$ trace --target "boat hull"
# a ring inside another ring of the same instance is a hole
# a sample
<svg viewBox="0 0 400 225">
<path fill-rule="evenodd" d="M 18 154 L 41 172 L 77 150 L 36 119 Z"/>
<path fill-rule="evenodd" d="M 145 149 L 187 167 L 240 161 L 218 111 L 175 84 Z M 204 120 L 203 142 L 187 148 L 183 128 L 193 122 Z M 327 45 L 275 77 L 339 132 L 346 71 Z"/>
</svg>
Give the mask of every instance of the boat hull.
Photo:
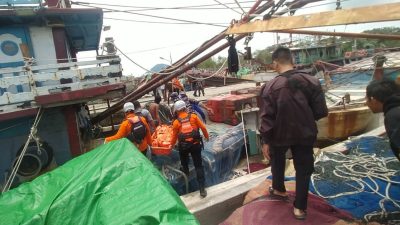
<svg viewBox="0 0 400 225">
<path fill-rule="evenodd" d="M 370 110 L 365 104 L 360 106 L 355 106 L 343 108 L 343 106 L 340 108 L 331 108 L 327 117 L 320 120 L 317 123 L 319 133 L 318 134 L 318 140 L 342 140 L 347 138 L 350 136 L 357 135 L 365 131 L 371 122 L 373 118 L 373 114 Z"/>
</svg>

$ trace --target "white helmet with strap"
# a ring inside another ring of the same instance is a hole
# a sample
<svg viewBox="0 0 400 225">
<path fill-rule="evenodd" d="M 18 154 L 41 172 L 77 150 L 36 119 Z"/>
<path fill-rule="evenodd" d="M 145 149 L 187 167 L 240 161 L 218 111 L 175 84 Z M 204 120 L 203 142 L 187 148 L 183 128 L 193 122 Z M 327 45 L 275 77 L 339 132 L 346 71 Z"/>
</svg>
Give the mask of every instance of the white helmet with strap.
<svg viewBox="0 0 400 225">
<path fill-rule="evenodd" d="M 186 103 L 184 101 L 180 100 L 179 100 L 175 102 L 174 105 L 174 110 L 176 111 L 180 111 L 184 109 L 186 109 Z"/>
<path fill-rule="evenodd" d="M 124 104 L 123 109 L 125 113 L 129 111 L 134 111 L 134 107 L 133 103 L 129 102 L 128 102 Z"/>
</svg>

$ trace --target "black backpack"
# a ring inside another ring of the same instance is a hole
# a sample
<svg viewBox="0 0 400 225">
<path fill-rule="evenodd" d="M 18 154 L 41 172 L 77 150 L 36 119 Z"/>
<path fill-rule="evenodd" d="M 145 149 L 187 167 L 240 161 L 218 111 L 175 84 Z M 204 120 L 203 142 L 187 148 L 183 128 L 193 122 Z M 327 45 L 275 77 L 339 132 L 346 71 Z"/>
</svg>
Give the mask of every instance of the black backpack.
<svg viewBox="0 0 400 225">
<path fill-rule="evenodd" d="M 131 124 L 131 131 L 127 138 L 133 142 L 137 144 L 141 143 L 146 136 L 147 130 L 145 125 L 139 116 L 135 116 L 132 118 L 128 118 L 128 120 Z"/>
</svg>

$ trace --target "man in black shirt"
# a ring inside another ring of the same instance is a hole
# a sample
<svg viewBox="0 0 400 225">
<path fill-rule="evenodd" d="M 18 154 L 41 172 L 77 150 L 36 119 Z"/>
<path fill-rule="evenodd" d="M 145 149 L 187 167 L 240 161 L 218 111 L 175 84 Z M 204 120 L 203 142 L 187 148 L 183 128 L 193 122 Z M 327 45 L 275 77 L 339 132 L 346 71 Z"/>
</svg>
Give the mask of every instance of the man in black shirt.
<svg viewBox="0 0 400 225">
<path fill-rule="evenodd" d="M 297 219 L 305 219 L 306 213 L 309 184 L 311 176 L 314 170 L 313 145 L 316 140 L 318 130 L 315 121 L 327 116 L 328 112 L 325 100 L 324 94 L 318 79 L 308 74 L 303 73 L 294 69 L 291 52 L 288 48 L 280 47 L 272 53 L 273 66 L 279 75 L 263 86 L 261 93 L 261 99 L 260 114 L 261 120 L 260 133 L 263 140 L 263 145 L 262 149 L 264 156 L 271 162 L 272 182 L 272 186 L 269 191 L 272 196 L 283 198 L 287 198 L 284 182 L 285 162 L 285 153 L 290 148 L 292 152 L 295 170 L 296 170 L 296 197 L 294 203 L 294 214 Z"/>
</svg>

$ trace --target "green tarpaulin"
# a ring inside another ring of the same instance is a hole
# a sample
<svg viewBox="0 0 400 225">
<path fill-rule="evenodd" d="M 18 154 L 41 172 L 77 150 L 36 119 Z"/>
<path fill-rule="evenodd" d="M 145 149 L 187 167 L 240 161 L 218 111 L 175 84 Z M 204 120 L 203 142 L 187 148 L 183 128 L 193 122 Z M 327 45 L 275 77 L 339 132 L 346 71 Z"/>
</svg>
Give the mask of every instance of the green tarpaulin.
<svg viewBox="0 0 400 225">
<path fill-rule="evenodd" d="M 28 183 L 23 184 L 16 188 L 0 195 L 0 224 L 9 225 L 21 224 L 26 225 L 52 224 L 63 225 L 68 224 L 79 225 L 101 224 L 110 225 L 148 225 L 163 224 L 184 225 L 199 224 L 195 218 L 187 209 L 175 191 L 159 172 L 127 139 L 121 139 L 101 146 L 85 154 L 70 161 L 53 171 L 45 174 Z"/>
</svg>

